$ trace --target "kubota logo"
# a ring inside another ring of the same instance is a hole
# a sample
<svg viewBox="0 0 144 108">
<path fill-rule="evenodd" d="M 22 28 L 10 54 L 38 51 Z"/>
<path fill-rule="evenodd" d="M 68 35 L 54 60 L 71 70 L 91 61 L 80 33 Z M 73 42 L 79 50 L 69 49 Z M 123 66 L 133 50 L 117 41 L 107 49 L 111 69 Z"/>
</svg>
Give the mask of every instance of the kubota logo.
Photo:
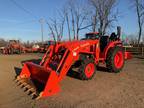
<svg viewBox="0 0 144 108">
<path fill-rule="evenodd" d="M 89 45 L 89 43 L 84 44 L 80 45 L 80 47 L 85 47 Z"/>
</svg>

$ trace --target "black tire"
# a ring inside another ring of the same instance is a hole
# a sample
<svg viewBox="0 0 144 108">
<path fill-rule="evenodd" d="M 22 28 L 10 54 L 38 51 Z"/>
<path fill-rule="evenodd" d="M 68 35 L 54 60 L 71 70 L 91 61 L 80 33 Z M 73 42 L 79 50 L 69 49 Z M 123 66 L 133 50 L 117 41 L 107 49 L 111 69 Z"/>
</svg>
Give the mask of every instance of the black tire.
<svg viewBox="0 0 144 108">
<path fill-rule="evenodd" d="M 122 69 L 124 65 L 124 60 L 125 62 L 124 57 L 124 51 L 122 47 L 117 46 L 109 50 L 108 54 L 107 55 L 106 62 L 106 66 L 110 72 L 112 72 L 119 73 Z M 119 61 L 120 65 L 118 66 L 116 66 L 115 59 L 114 61 L 116 54 L 120 53 L 121 55 Z"/>
<path fill-rule="evenodd" d="M 9 53 L 12 54 L 14 54 L 14 50 L 11 48 Z"/>
<path fill-rule="evenodd" d="M 81 62 L 81 66 L 79 67 L 80 77 L 81 80 L 87 80 L 92 79 L 92 78 L 96 72 L 96 65 L 93 59 L 92 58 L 90 59 L 83 59 Z M 91 73 L 90 75 L 89 73 L 89 77 L 86 73 L 86 67 L 89 65 L 93 66 L 92 67 L 92 69 L 90 69 Z"/>
<path fill-rule="evenodd" d="M 22 50 L 20 49 L 18 49 L 18 54 L 21 54 Z"/>
</svg>

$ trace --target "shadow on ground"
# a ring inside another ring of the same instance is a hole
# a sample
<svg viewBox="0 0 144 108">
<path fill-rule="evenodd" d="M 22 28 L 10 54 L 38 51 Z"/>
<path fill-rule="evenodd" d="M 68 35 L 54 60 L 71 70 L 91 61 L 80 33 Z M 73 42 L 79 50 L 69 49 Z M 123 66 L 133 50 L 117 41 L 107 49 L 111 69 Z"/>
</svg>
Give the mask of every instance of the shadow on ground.
<svg viewBox="0 0 144 108">
<path fill-rule="evenodd" d="M 69 69 L 71 70 L 67 73 L 67 77 L 68 76 L 75 79 L 81 80 L 80 75 L 81 74 L 77 71 L 72 70 L 74 69 Z M 97 70 L 96 71 L 104 72 L 109 73 L 110 73 L 106 67 L 98 66 L 97 65 Z"/>
<path fill-rule="evenodd" d="M 67 74 L 67 76 L 71 77 L 72 78 L 80 80 L 80 73 L 79 72 L 72 69 L 71 68 Z M 27 62 L 32 62 L 36 64 L 39 64 L 41 60 L 42 59 L 32 59 L 28 60 L 22 61 L 21 62 L 22 65 Z M 106 67 L 98 66 L 97 67 L 97 71 L 104 72 L 108 72 L 109 73 L 108 69 Z M 15 72 L 16 76 L 20 75 L 20 73 L 22 69 L 18 67 L 14 67 Z"/>
<path fill-rule="evenodd" d="M 38 81 L 38 80 L 31 78 L 26 78 L 25 80 L 24 78 L 26 84 L 32 87 L 36 88 L 36 94 L 38 95 L 33 95 L 35 96 L 31 98 L 34 99 L 40 94 L 38 93 L 40 93 L 45 90 L 46 86 L 47 83 L 43 83 Z M 78 70 L 70 69 L 68 73 L 67 72 L 67 76 L 74 79 L 81 80 L 79 71 Z M 15 78 L 17 78 L 18 74 L 19 76 L 20 74 L 22 70 L 22 69 L 18 67 L 14 67 L 15 73 L 16 74 Z M 101 66 L 97 67 L 97 70 L 101 72 L 108 72 L 107 69 L 108 68 L 103 67 L 99 67 Z M 33 60 L 28 60 L 20 62 L 22 63 L 22 64 L 26 62 L 32 62 L 38 64 L 39 64 L 39 61 L 41 60 L 37 60 L 31 59 Z M 22 80 L 19 80 L 18 83 L 20 85 L 22 85 L 20 81 Z M 44 77 L 39 78 L 44 81 L 46 81 L 42 78 Z M 28 94 L 29 95 L 33 94 L 32 93 L 32 92 Z M 49 74 L 47 78 L 48 80 L 49 78 Z M 24 91 L 25 93 L 28 89 Z M 50 73 L 46 73 L 44 74 L 48 74 Z M 39 70 L 38 72 L 40 72 Z M 44 73 L 43 71 L 42 73 Z"/>
<path fill-rule="evenodd" d="M 19 74 L 20 75 L 22 69 L 18 67 L 14 67 L 15 72 L 16 76 L 15 76 L 16 78 Z"/>
<path fill-rule="evenodd" d="M 97 70 L 101 72 L 105 72 L 110 73 L 110 70 L 109 72 L 108 68 L 100 66 L 97 66 Z"/>
<path fill-rule="evenodd" d="M 78 72 L 71 69 L 70 70 L 67 74 L 67 76 L 72 78 L 80 80 L 80 73 L 78 73 Z"/>
</svg>

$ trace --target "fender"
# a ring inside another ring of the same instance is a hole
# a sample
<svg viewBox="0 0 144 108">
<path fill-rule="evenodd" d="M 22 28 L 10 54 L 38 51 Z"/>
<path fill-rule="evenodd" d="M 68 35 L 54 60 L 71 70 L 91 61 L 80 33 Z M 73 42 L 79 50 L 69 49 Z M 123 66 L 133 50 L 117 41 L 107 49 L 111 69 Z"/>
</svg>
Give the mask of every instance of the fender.
<svg viewBox="0 0 144 108">
<path fill-rule="evenodd" d="M 113 41 L 109 42 L 109 43 L 105 48 L 103 54 L 102 54 L 104 59 L 106 59 L 107 54 L 110 49 L 116 46 L 122 46 L 122 42 L 120 41 Z"/>
</svg>

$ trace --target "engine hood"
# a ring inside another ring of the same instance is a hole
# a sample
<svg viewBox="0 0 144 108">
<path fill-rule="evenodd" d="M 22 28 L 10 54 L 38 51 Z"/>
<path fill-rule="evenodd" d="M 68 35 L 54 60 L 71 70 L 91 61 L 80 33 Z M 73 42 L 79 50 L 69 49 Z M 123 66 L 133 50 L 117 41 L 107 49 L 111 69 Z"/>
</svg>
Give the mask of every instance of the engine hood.
<svg viewBox="0 0 144 108">
<path fill-rule="evenodd" d="M 81 40 L 79 41 L 70 41 L 64 42 L 64 46 L 70 50 L 73 51 L 75 51 L 81 48 L 87 47 L 91 45 L 96 44 L 100 41 L 98 40 Z"/>
</svg>

